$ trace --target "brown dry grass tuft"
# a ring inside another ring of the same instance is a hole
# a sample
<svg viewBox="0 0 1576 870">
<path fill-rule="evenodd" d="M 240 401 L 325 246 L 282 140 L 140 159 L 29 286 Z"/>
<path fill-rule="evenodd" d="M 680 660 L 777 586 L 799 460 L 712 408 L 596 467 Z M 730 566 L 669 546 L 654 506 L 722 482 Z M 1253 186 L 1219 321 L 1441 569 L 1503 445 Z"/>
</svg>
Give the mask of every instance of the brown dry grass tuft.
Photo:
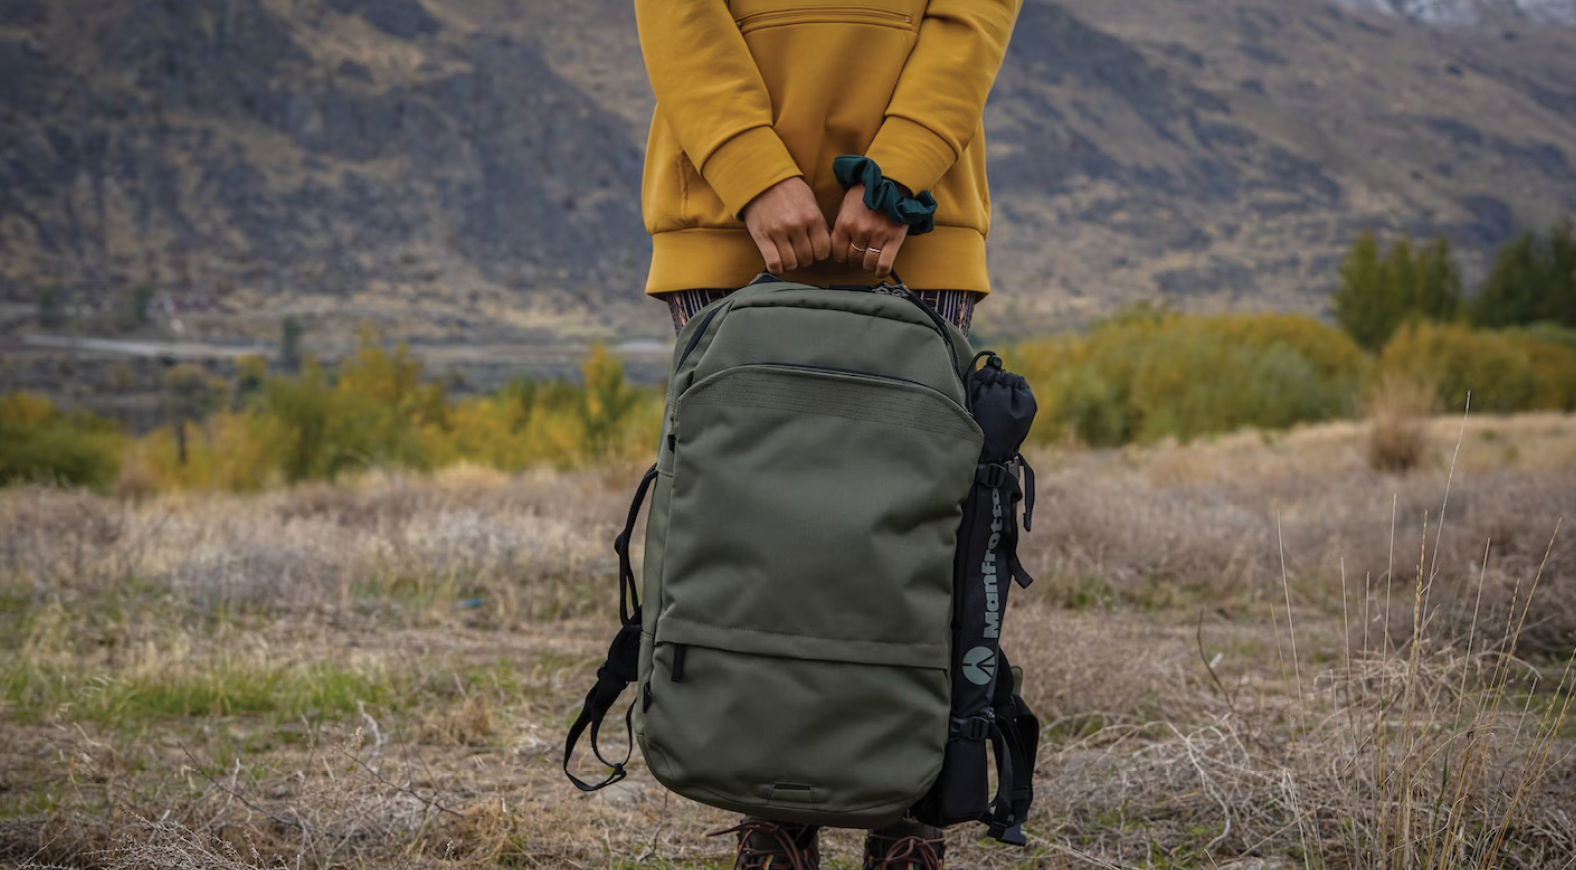
<svg viewBox="0 0 1576 870">
<path fill-rule="evenodd" d="M 426 742 L 454 744 L 464 746 L 485 746 L 495 734 L 496 726 L 491 702 L 486 696 L 471 696 L 465 698 L 460 707 L 437 714 L 424 724 L 421 738 Z"/>
<path fill-rule="evenodd" d="M 1438 385 L 1393 370 L 1381 376 L 1370 390 L 1364 401 L 1364 414 L 1370 426 L 1367 456 L 1370 466 L 1379 471 L 1398 473 L 1411 471 L 1422 463 L 1427 446 L 1426 428 L 1428 419 L 1437 409 Z"/>
</svg>

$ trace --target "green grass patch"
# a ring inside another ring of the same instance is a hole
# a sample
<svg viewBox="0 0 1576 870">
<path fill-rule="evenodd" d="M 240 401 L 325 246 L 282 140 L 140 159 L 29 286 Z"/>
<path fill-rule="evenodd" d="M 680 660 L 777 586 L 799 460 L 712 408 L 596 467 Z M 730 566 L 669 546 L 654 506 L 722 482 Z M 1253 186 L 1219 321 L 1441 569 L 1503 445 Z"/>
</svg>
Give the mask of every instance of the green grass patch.
<svg viewBox="0 0 1576 870">
<path fill-rule="evenodd" d="M 1086 575 L 1054 575 L 1043 579 L 1037 585 L 1036 594 L 1053 605 L 1065 609 L 1077 611 L 1112 611 L 1121 603 L 1120 598 L 1108 582 L 1098 576 Z"/>
<path fill-rule="evenodd" d="M 32 603 L 31 591 L 22 585 L 0 585 L 0 617 L 9 620 L 14 615 L 24 613 Z"/>
<path fill-rule="evenodd" d="M 176 667 L 166 674 L 123 676 L 81 668 L 64 668 L 35 664 L 24 659 L 0 668 L 0 695 L 6 714 L 22 722 L 38 722 L 53 718 L 121 725 L 160 719 L 264 714 L 279 719 L 318 719 L 339 717 L 356 711 L 361 703 L 389 706 L 401 700 L 399 688 L 387 674 L 330 663 L 262 667 L 238 666 L 221 661 L 192 668 Z"/>
<path fill-rule="evenodd" d="M 0 792 L 0 819 L 16 819 L 46 817 L 58 811 L 65 803 L 60 794 L 46 789 L 37 790 L 19 790 Z"/>
</svg>

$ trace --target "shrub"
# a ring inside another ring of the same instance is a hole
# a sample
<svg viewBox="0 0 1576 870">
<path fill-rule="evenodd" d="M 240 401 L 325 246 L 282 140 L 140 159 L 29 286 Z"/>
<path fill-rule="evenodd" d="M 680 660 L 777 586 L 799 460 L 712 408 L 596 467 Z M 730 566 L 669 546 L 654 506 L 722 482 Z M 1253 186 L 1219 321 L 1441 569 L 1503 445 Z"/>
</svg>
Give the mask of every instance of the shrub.
<svg viewBox="0 0 1576 870">
<path fill-rule="evenodd" d="M 211 415 L 187 431 L 185 463 L 181 461 L 178 434 L 168 426 L 144 437 L 129 452 L 128 474 L 121 487 L 128 495 L 161 488 L 255 489 L 276 481 L 330 480 L 354 468 L 387 467 L 430 469 L 467 461 L 513 472 L 541 463 L 561 466 L 645 456 L 655 451 L 662 402 L 658 392 L 628 385 L 619 359 L 597 346 L 582 365 L 584 384 L 518 380 L 494 395 L 451 403 L 440 384 L 423 380 L 420 364 L 403 345 L 387 352 L 371 331 L 364 331 L 359 351 L 342 364 L 336 378 L 309 356 L 296 374 L 269 375 L 261 358 L 243 359 L 233 388 L 234 408 Z"/>
<path fill-rule="evenodd" d="M 1321 380 L 1307 359 L 1288 346 L 1273 345 L 1260 348 L 1226 343 L 1206 334 L 1190 331 L 1173 334 L 1162 333 L 1159 341 L 1145 350 L 1132 390 L 1132 404 L 1140 421 L 1135 438 L 1145 443 L 1173 436 L 1185 441 L 1211 433 L 1230 431 L 1249 426 L 1276 429 L 1302 422 L 1332 418 L 1349 406 L 1350 398 L 1337 394 L 1330 384 Z"/>
<path fill-rule="evenodd" d="M 1509 340 L 1520 343 L 1526 353 L 1531 370 L 1534 388 L 1530 409 L 1569 411 L 1576 410 L 1576 352 L 1566 345 L 1535 339 L 1509 337 Z"/>
<path fill-rule="evenodd" d="M 607 352 L 604 346 L 598 343 L 593 348 L 589 357 L 582 363 L 583 393 L 581 412 L 584 429 L 584 443 L 587 456 L 600 457 L 615 453 L 642 398 L 642 393 L 626 384 L 622 361 Z M 655 443 L 655 434 L 650 443 Z"/>
<path fill-rule="evenodd" d="M 597 345 L 582 365 L 582 384 L 517 380 L 495 395 L 462 402 L 454 407 L 449 425 L 424 429 L 423 447 L 434 466 L 469 461 L 511 471 L 542 463 L 564 466 L 587 462 L 646 457 L 655 452 L 663 400 L 657 391 L 629 386 L 618 358 Z"/>
<path fill-rule="evenodd" d="M 1437 383 L 1440 405 L 1453 411 L 1465 409 L 1470 390 L 1472 411 L 1508 413 L 1527 410 L 1569 409 L 1576 401 L 1576 355 L 1564 347 L 1510 332 L 1475 331 L 1461 325 L 1414 324 L 1402 330 L 1382 353 L 1378 362 L 1379 373 L 1398 372 L 1412 378 Z"/>
<path fill-rule="evenodd" d="M 519 471 L 536 464 L 569 466 L 585 459 L 585 444 L 581 389 L 566 383 L 545 383 L 519 379 L 497 394 L 465 401 L 455 405 L 446 427 L 429 426 L 422 431 L 422 447 L 434 468 L 467 461 L 507 471 Z"/>
<path fill-rule="evenodd" d="M 1097 446 L 1176 437 L 1184 440 L 1248 426 L 1275 428 L 1350 414 L 1367 366 L 1362 350 L 1348 337 L 1310 318 L 1284 315 L 1193 317 L 1145 312 L 1128 312 L 1081 337 L 1068 337 L 1024 344 L 1015 351 L 1012 359 L 1036 389 L 1042 411 L 1035 435 L 1040 442 L 1070 437 Z"/>
<path fill-rule="evenodd" d="M 1320 377 L 1350 388 L 1351 394 L 1355 396 L 1369 364 L 1361 347 L 1347 334 L 1308 316 L 1280 314 L 1255 315 L 1224 315 L 1198 319 L 1204 330 L 1226 342 L 1259 349 L 1282 346 L 1293 350 L 1306 359 Z"/>
<path fill-rule="evenodd" d="M 1576 353 L 1576 327 L 1568 327 L 1549 321 L 1541 321 L 1528 325 L 1504 330 L 1505 334 L 1562 346 Z"/>
<path fill-rule="evenodd" d="M 270 443 L 270 453 L 287 480 L 294 482 L 315 478 L 330 478 L 339 471 L 350 455 L 347 445 L 338 444 L 338 439 L 348 434 L 338 422 L 341 415 L 335 406 L 331 385 L 315 360 L 308 360 L 298 378 L 269 378 L 264 387 L 263 425 Z"/>
<path fill-rule="evenodd" d="M 391 355 L 379 345 L 377 333 L 365 328 L 357 353 L 341 365 L 336 382 L 331 380 L 320 365 L 308 356 L 298 375 L 269 377 L 264 381 L 257 425 L 270 455 L 286 480 L 332 479 L 349 468 L 391 466 L 429 468 L 422 449 L 422 426 L 443 426 L 450 410 L 441 385 L 422 381 L 420 364 L 402 343 Z"/>
<path fill-rule="evenodd" d="M 117 428 L 107 421 L 87 413 L 68 414 L 58 410 L 45 398 L 23 392 L 15 392 L 0 398 L 0 485 L 22 482 L 43 482 L 103 488 L 113 481 L 118 471 L 123 442 Z"/>
<path fill-rule="evenodd" d="M 272 420 L 255 414 L 224 411 L 187 427 L 185 462 L 181 461 L 176 437 L 171 427 L 165 427 L 148 434 L 127 448 L 125 466 L 116 489 L 128 496 L 144 495 L 149 490 L 194 489 L 249 491 L 260 489 L 279 480 L 283 475 L 276 457 L 269 453 L 274 445 L 269 441 Z"/>
</svg>

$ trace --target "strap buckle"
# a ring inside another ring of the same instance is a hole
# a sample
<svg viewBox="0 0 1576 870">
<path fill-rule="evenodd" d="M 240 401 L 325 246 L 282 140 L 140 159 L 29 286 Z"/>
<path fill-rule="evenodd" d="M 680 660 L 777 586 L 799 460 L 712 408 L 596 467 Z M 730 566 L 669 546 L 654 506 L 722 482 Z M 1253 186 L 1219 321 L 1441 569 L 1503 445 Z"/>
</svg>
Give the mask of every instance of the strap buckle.
<svg viewBox="0 0 1576 870">
<path fill-rule="evenodd" d="M 976 742 L 982 742 L 990 737 L 993 721 L 993 715 L 971 717 L 966 719 L 955 717 L 951 719 L 949 732 L 952 738 Z M 987 715 L 992 711 L 987 710 Z"/>
<path fill-rule="evenodd" d="M 1014 477 L 1013 471 L 1008 465 L 1000 463 L 982 463 L 977 466 L 976 481 L 980 485 L 993 489 L 1001 487 Z"/>
</svg>

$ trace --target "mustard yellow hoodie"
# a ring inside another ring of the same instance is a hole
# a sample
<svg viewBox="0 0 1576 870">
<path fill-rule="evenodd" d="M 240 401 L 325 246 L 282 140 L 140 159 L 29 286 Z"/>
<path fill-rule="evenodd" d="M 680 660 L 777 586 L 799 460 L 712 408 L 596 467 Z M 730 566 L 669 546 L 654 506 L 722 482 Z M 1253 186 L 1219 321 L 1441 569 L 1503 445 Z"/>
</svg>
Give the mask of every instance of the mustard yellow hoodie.
<svg viewBox="0 0 1576 870">
<path fill-rule="evenodd" d="M 830 228 L 844 195 L 831 170 L 834 158 L 859 153 L 876 161 L 885 176 L 915 191 L 930 190 L 938 202 L 935 231 L 906 239 L 894 267 L 913 288 L 990 291 L 984 246 L 991 218 L 981 113 L 1004 56 L 1020 0 L 635 0 L 641 44 L 657 104 L 649 135 L 643 183 L 643 214 L 654 244 L 647 293 L 744 286 L 765 264 L 738 214 L 755 196 L 778 182 L 802 175 L 814 191 Z M 786 276 L 810 284 L 871 284 L 870 273 L 829 260 Z"/>
</svg>

